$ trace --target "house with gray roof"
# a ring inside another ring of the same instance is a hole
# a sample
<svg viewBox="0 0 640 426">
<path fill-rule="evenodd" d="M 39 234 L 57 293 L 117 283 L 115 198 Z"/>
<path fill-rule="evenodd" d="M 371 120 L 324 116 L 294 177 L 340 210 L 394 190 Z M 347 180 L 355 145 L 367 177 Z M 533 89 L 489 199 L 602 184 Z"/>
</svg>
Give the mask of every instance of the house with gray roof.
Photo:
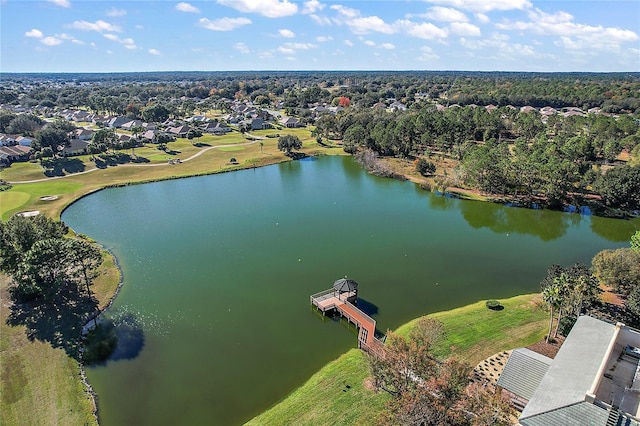
<svg viewBox="0 0 640 426">
<path fill-rule="evenodd" d="M 506 376 L 499 379 L 498 384 L 527 400 L 518 422 L 523 426 L 640 426 L 640 332 L 621 323 L 613 324 L 587 316 L 580 316 L 556 356 L 543 373 L 547 360 L 522 351 L 514 351 L 516 358 L 512 361 L 511 356 L 505 367 Z"/>
</svg>

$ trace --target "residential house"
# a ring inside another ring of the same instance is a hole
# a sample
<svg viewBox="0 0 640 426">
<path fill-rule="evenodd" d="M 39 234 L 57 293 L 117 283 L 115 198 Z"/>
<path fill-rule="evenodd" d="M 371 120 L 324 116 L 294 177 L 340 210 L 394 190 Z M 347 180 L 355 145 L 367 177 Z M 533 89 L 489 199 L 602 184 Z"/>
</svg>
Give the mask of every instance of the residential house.
<svg viewBox="0 0 640 426">
<path fill-rule="evenodd" d="M 531 106 L 524 106 L 520 108 L 520 112 L 527 113 L 535 111 L 537 111 L 536 108 L 535 108 Z"/>
<path fill-rule="evenodd" d="M 217 121 L 213 121 L 208 123 L 207 124 L 203 129 L 204 132 L 218 135 L 227 133 L 231 131 L 232 130 L 230 127 L 223 123 Z"/>
<path fill-rule="evenodd" d="M 74 138 L 70 140 L 68 146 L 63 147 L 60 151 L 60 155 L 65 157 L 81 155 L 87 154 L 87 148 L 91 141 Z"/>
<path fill-rule="evenodd" d="M 148 130 L 141 135 L 139 136 L 143 139 L 146 139 L 152 142 L 155 142 L 156 140 L 156 131 L 154 130 Z"/>
<path fill-rule="evenodd" d="M 12 146 L 17 144 L 16 139 L 16 138 L 20 136 L 14 135 L 12 135 L 0 134 L 0 146 Z"/>
<path fill-rule="evenodd" d="M 523 426 L 562 425 L 562 426 L 611 425 L 640 426 L 640 332 L 621 323 L 613 324 L 588 316 L 580 316 L 553 360 L 520 349 L 512 353 L 497 383 L 499 388 L 511 393 L 523 408 L 518 423 Z"/>
<path fill-rule="evenodd" d="M 389 105 L 389 109 L 392 111 L 406 111 L 407 108 L 406 105 L 398 101 L 394 101 Z"/>
<path fill-rule="evenodd" d="M 23 136 L 19 136 L 15 139 L 18 145 L 30 147 L 32 145 L 33 139 L 29 137 Z"/>
<path fill-rule="evenodd" d="M 6 164 L 10 164 L 17 161 L 26 161 L 28 160 L 32 150 L 32 148 L 30 147 L 19 145 L 13 146 L 0 146 L 0 163 Z"/>
<path fill-rule="evenodd" d="M 92 139 L 93 135 L 95 131 L 89 129 L 83 128 L 78 128 L 71 132 L 70 131 L 70 136 L 72 139 L 74 138 L 87 141 Z"/>
<path fill-rule="evenodd" d="M 85 122 L 90 121 L 90 116 L 91 114 L 86 111 L 80 110 L 78 110 L 73 112 L 68 116 L 70 120 L 77 122 Z"/>
<path fill-rule="evenodd" d="M 121 129 L 129 131 L 131 131 L 131 128 L 136 127 L 142 127 L 143 122 L 140 120 L 131 120 L 127 122 L 123 124 L 122 123 Z"/>
<path fill-rule="evenodd" d="M 119 117 L 114 117 L 112 118 L 106 123 L 108 127 L 113 128 L 120 128 L 126 123 L 127 123 L 131 121 L 131 119 L 127 117 L 117 116 Z"/>
<path fill-rule="evenodd" d="M 266 122 L 261 118 L 254 118 L 249 121 L 248 122 L 247 124 L 250 130 L 262 130 L 271 128 L 271 127 L 270 123 Z"/>
<path fill-rule="evenodd" d="M 304 126 L 297 118 L 293 117 L 283 117 L 280 121 L 281 125 L 287 128 L 295 128 Z"/>
<path fill-rule="evenodd" d="M 166 131 L 176 137 L 185 138 L 187 137 L 187 133 L 189 132 L 190 128 L 186 125 L 180 125 L 182 126 L 177 126 L 168 128 Z"/>
</svg>

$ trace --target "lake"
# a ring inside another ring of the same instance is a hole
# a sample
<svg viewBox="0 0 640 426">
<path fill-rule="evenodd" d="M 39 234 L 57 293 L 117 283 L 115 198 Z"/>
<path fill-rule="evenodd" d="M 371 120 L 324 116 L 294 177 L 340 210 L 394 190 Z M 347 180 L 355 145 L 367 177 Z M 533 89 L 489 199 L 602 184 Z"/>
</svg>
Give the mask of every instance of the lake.
<svg viewBox="0 0 640 426">
<path fill-rule="evenodd" d="M 359 282 L 359 305 L 377 320 L 379 330 L 393 329 L 417 316 L 490 298 L 498 299 L 536 291 L 548 268 L 555 263 L 566 267 L 578 261 L 588 264 L 600 249 L 628 246 L 634 222 L 460 200 L 425 192 L 412 183 L 369 176 L 349 157 L 324 157 L 229 173 L 104 190 L 77 201 L 64 212 L 61 218 L 76 231 L 90 236 L 114 252 L 123 271 L 124 285 L 109 314 L 119 317 L 133 316 L 141 327 L 106 365 L 86 369 L 89 380 L 98 395 L 100 425 L 231 425 L 245 422 L 286 396 L 326 363 L 358 344 L 356 335 L 338 322 L 320 320 L 310 308 L 309 295 L 331 287 L 335 280 L 346 276 Z"/>
</svg>

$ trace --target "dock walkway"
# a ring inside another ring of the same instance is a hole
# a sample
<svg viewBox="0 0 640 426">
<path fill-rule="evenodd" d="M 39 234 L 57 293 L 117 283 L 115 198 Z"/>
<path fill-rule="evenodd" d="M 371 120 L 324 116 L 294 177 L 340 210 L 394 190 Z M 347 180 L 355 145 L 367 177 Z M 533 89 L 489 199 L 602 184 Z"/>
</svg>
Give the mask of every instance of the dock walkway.
<svg viewBox="0 0 640 426">
<path fill-rule="evenodd" d="M 334 310 L 358 327 L 359 331 L 358 336 L 358 347 L 370 353 L 380 355 L 383 350 L 383 342 L 375 337 L 376 321 L 347 300 L 356 296 L 356 292 L 336 292 L 333 288 L 310 296 L 311 303 L 324 313 L 328 311 Z"/>
</svg>

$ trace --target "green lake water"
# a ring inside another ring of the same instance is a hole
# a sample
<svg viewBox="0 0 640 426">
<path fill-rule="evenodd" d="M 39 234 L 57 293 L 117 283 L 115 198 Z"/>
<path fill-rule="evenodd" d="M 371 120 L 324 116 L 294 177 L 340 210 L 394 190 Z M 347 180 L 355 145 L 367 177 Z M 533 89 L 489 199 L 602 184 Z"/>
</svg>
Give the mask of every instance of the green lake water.
<svg viewBox="0 0 640 426">
<path fill-rule="evenodd" d="M 358 344 L 355 334 L 336 321 L 322 321 L 310 310 L 309 295 L 329 288 L 336 279 L 346 276 L 359 282 L 360 306 L 377 320 L 379 330 L 392 329 L 422 314 L 453 308 L 487 298 L 498 299 L 537 291 L 548 267 L 555 263 L 567 266 L 575 262 L 589 263 L 594 254 L 603 249 L 626 246 L 638 223 L 549 211 L 522 209 L 449 198 L 428 193 L 407 182 L 371 177 L 348 157 L 328 157 L 211 176 L 183 179 L 105 190 L 79 200 L 64 212 L 62 219 L 76 231 L 88 235 L 113 251 L 124 273 L 124 286 L 111 311 L 112 315 L 134 314 L 142 324 L 143 340 L 104 365 L 87 369 L 87 375 L 98 396 L 100 425 L 240 425 L 287 395 L 326 363 Z"/>
</svg>

